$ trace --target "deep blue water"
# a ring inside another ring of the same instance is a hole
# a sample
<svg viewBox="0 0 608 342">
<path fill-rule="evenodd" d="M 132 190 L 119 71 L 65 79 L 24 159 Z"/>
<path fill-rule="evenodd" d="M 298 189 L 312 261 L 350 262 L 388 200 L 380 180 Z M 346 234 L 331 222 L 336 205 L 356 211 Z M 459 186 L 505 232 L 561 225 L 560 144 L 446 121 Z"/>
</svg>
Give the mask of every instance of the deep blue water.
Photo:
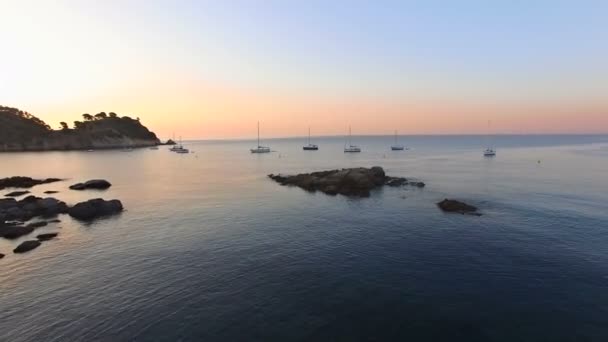
<svg viewBox="0 0 608 342">
<path fill-rule="evenodd" d="M 60 231 L 59 240 L 49 241 L 30 253 L 15 255 L 10 252 L 19 241 L 0 240 L 0 252 L 8 255 L 0 261 L 0 341 L 394 341 L 608 341 L 608 136 L 498 136 L 490 141 L 498 150 L 497 158 L 482 158 L 485 138 L 476 136 L 424 136 L 400 138 L 411 150 L 397 153 L 389 150 L 393 137 L 356 137 L 352 139 L 364 149 L 361 154 L 343 154 L 343 138 L 318 138 L 319 152 L 302 152 L 303 139 L 279 139 L 264 142 L 278 152 L 264 155 L 250 155 L 254 141 L 191 142 L 187 144 L 195 153 L 184 155 L 144 149 L 128 153 L 116 151 L 0 154 L 0 176 L 69 177 L 67 182 L 34 187 L 33 194 L 42 195 L 43 190 L 62 190 L 55 196 L 70 203 L 93 197 L 120 198 L 127 209 L 122 215 L 84 225 L 61 216 L 62 223 L 38 231 Z M 296 188 L 281 187 L 266 178 L 267 173 L 295 173 L 342 167 L 383 165 L 388 174 L 423 180 L 427 188 L 381 189 L 365 200 L 308 193 Z M 461 199 L 481 207 L 482 217 L 442 214 L 434 203 L 446 197 Z M 67 191 L 69 183 L 92 178 L 107 178 L 114 186 L 103 193 Z"/>
</svg>

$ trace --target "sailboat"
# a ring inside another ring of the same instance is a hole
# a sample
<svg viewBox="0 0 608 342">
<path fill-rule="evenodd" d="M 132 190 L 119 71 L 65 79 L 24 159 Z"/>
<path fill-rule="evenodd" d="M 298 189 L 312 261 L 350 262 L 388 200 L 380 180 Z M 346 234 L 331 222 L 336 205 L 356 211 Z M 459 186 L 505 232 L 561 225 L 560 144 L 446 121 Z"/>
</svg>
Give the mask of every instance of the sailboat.
<svg viewBox="0 0 608 342">
<path fill-rule="evenodd" d="M 349 125 L 349 127 L 348 146 L 345 146 L 344 151 L 346 153 L 356 153 L 361 152 L 361 148 L 355 145 L 352 145 L 351 140 L 351 135 L 352 135 L 351 131 L 351 127 Z"/>
<path fill-rule="evenodd" d="M 181 135 L 180 137 L 180 141 L 178 145 L 173 146 L 170 150 L 177 153 L 182 154 L 186 154 L 190 152 L 189 149 L 183 147 L 182 142 Z"/>
<path fill-rule="evenodd" d="M 261 146 L 260 143 L 260 129 L 259 120 L 258 122 L 257 128 L 258 130 L 258 135 L 257 139 L 258 145 L 257 143 L 257 148 L 253 149 L 250 149 L 251 153 L 267 153 L 271 152 L 270 147 Z"/>
<path fill-rule="evenodd" d="M 310 131 L 310 126 L 309 128 L 308 141 L 308 145 L 304 146 L 303 149 L 304 150 L 310 151 L 314 150 L 318 150 L 319 149 L 317 145 L 315 144 L 311 144 Z"/>
<path fill-rule="evenodd" d="M 496 151 L 492 148 L 489 146 L 489 142 L 490 138 L 489 137 L 490 125 L 490 121 L 488 121 L 488 137 L 487 135 L 488 146 L 483 153 L 484 157 L 492 157 L 496 156 Z"/>
<path fill-rule="evenodd" d="M 391 146 L 391 150 L 396 151 L 402 151 L 406 148 L 402 145 L 398 144 L 398 138 L 397 131 L 395 131 L 394 145 Z"/>
</svg>

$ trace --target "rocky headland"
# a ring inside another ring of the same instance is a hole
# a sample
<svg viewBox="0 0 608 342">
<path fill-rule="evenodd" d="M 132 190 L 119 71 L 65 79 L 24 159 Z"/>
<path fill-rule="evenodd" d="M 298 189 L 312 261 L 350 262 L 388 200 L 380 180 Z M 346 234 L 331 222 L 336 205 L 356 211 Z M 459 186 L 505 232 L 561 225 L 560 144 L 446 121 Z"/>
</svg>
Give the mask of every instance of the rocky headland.
<svg viewBox="0 0 608 342">
<path fill-rule="evenodd" d="M 38 151 L 59 150 L 73 150 L 106 149 L 132 147 L 143 147 L 159 145 L 160 141 L 155 134 L 142 125 L 139 118 L 133 119 L 127 116 L 121 116 L 112 112 L 107 113 L 103 112 L 94 115 L 82 114 L 82 121 L 74 121 L 72 127 L 65 122 L 60 122 L 60 129 L 53 129 L 45 122 L 31 114 L 16 108 L 0 106 L 0 152 Z"/>
</svg>

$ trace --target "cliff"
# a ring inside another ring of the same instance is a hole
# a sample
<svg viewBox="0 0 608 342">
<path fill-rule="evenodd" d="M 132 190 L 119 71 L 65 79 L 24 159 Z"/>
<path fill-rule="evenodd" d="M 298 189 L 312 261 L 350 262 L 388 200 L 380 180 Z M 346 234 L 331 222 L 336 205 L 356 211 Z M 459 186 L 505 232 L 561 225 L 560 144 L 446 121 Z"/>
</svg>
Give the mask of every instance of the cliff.
<svg viewBox="0 0 608 342">
<path fill-rule="evenodd" d="M 65 123 L 61 123 L 62 129 L 54 130 L 42 120 L 26 112 L 14 108 L 0 106 L 0 152 L 63 150 L 96 149 L 103 149 L 152 146 L 159 144 L 160 142 L 156 135 L 140 123 L 139 119 L 133 119 L 126 116 L 120 117 L 114 113 L 107 114 L 103 112 L 95 115 L 83 114 L 84 121 L 75 121 L 72 129 Z"/>
</svg>

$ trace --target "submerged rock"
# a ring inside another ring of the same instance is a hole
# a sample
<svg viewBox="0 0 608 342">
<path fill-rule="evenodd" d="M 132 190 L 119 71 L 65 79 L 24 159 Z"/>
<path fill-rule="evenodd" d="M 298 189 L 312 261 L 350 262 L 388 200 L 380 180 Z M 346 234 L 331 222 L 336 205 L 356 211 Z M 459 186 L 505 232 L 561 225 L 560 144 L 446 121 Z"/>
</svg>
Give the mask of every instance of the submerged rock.
<svg viewBox="0 0 608 342">
<path fill-rule="evenodd" d="M 5 255 L 1 253 L 0 254 L 0 259 L 2 259 Z"/>
<path fill-rule="evenodd" d="M 5 197 L 17 197 L 30 193 L 29 191 L 14 191 L 5 195 Z"/>
<path fill-rule="evenodd" d="M 52 239 L 56 237 L 57 237 L 58 233 L 46 233 L 44 234 L 38 234 L 36 238 L 40 241 L 47 241 Z"/>
<path fill-rule="evenodd" d="M 27 240 L 29 241 L 25 241 L 16 247 L 13 251 L 15 253 L 24 253 L 34 249 L 40 246 L 41 242 L 37 240 Z"/>
<path fill-rule="evenodd" d="M 39 179 L 35 179 L 28 177 L 14 176 L 16 177 L 12 177 L 0 179 L 0 190 L 7 188 L 30 188 L 37 185 L 51 183 L 61 181 L 61 179 L 55 178 Z"/>
<path fill-rule="evenodd" d="M 374 167 L 370 168 L 355 168 L 325 171 L 302 174 L 291 176 L 276 175 L 272 174 L 268 177 L 282 185 L 297 186 L 310 192 L 320 191 L 329 195 L 334 195 L 341 194 L 346 196 L 359 197 L 368 197 L 371 190 L 385 185 L 394 187 L 401 186 L 408 184 L 407 179 L 387 176 L 381 167 Z"/>
<path fill-rule="evenodd" d="M 111 215 L 120 213 L 123 209 L 122 203 L 118 200 L 111 200 L 107 201 L 102 199 L 93 199 L 88 201 L 79 203 L 72 207 L 68 209 L 68 214 L 73 217 L 80 220 L 90 220 L 94 219 L 98 217 Z"/>
<path fill-rule="evenodd" d="M 474 206 L 455 200 L 445 199 L 442 201 L 437 203 L 438 207 L 446 212 L 451 212 L 463 214 L 475 215 L 479 216 L 482 214 L 477 213 L 478 208 Z"/>
<path fill-rule="evenodd" d="M 104 190 L 110 187 L 111 187 L 111 183 L 105 180 L 99 179 L 95 180 L 90 180 L 86 182 L 82 183 L 78 183 L 71 186 L 69 188 L 73 190 L 82 190 L 89 189 Z"/>
<path fill-rule="evenodd" d="M 59 192 L 60 191 L 49 190 L 48 191 L 44 191 L 44 194 L 55 194 Z"/>
</svg>

